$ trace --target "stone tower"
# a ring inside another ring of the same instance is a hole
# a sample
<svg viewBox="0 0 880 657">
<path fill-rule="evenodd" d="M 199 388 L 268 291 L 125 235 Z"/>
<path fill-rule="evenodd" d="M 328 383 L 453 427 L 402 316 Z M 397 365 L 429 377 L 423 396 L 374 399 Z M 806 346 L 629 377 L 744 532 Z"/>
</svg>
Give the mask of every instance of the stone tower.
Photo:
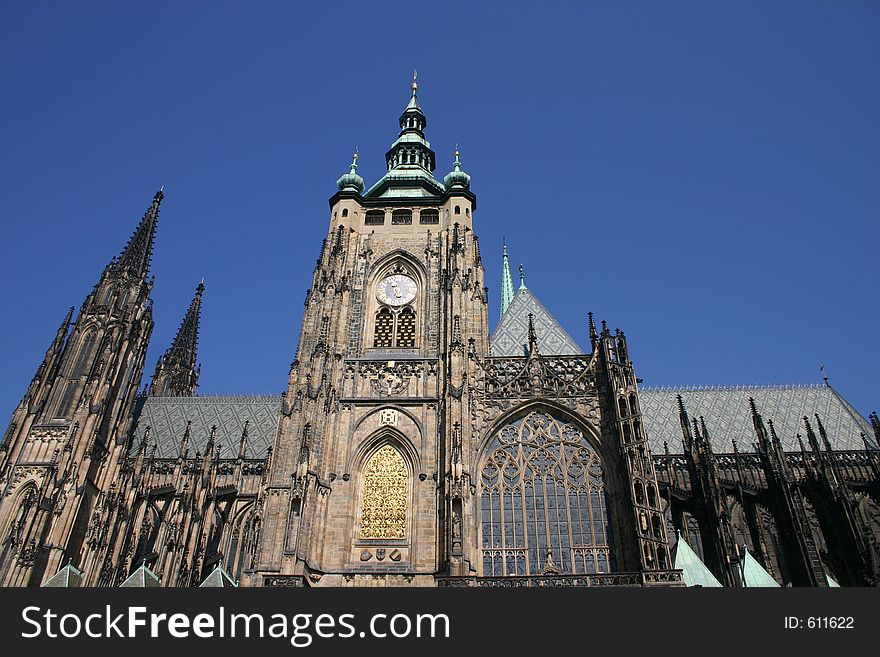
<svg viewBox="0 0 880 657">
<path fill-rule="evenodd" d="M 400 134 L 386 154 L 387 173 L 367 192 L 357 171 L 357 154 L 330 201 L 330 222 L 307 299 L 297 355 L 291 367 L 265 503 L 265 527 L 258 569 L 264 573 L 302 574 L 326 584 L 359 583 L 369 575 L 380 574 L 390 583 L 434 583 L 434 576 L 455 549 L 447 537 L 454 505 L 449 495 L 449 472 L 466 426 L 467 345 L 481 353 L 488 352 L 487 295 L 473 220 L 476 201 L 456 150 L 454 168 L 442 183 L 434 177 L 435 155 L 425 137 L 426 118 L 419 104 L 414 78 L 411 97 L 399 120 Z"/>
<path fill-rule="evenodd" d="M 0 552 L 0 580 L 5 585 L 38 585 L 69 562 L 79 567 L 90 564 L 96 572 L 100 563 L 86 539 L 90 518 L 97 499 L 108 491 L 116 479 L 127 447 L 129 426 L 153 324 L 148 273 L 162 194 L 160 189 L 122 253 L 107 265 L 93 291 L 86 297 L 71 328 L 73 309 L 68 312 L 13 417 L 0 448 L 0 529 L 5 539 Z"/>
</svg>

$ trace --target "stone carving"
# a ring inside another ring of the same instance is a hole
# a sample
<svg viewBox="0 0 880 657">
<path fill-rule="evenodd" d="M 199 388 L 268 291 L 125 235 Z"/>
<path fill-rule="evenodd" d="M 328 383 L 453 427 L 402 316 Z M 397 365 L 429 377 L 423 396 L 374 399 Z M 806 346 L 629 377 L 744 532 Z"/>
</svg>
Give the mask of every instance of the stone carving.
<svg viewBox="0 0 880 657">
<path fill-rule="evenodd" d="M 397 426 L 398 422 L 398 411 L 394 409 L 383 409 L 380 413 L 379 421 L 380 425 L 385 426 Z"/>
<path fill-rule="evenodd" d="M 42 441 L 61 440 L 67 437 L 68 427 L 66 426 L 34 426 L 29 433 L 29 440 L 34 441 L 38 440 Z"/>
</svg>

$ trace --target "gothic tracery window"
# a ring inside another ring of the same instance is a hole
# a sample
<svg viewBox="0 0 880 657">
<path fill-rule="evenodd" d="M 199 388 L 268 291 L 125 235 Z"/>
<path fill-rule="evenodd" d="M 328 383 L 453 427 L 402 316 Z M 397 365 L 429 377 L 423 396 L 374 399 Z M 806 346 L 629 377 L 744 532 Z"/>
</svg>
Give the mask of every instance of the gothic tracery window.
<svg viewBox="0 0 880 657">
<path fill-rule="evenodd" d="M 402 456 L 393 446 L 386 444 L 376 451 L 364 465 L 361 539 L 404 539 L 406 534 L 406 521 L 409 478 L 407 466 Z"/>
<path fill-rule="evenodd" d="M 480 501 L 481 539 L 484 576 L 533 575 L 548 569 L 549 555 L 553 565 L 562 573 L 606 573 L 612 570 L 607 503 L 603 469 L 600 458 L 590 445 L 579 428 L 542 411 L 534 411 L 499 430 L 491 443 L 480 473 Z"/>
</svg>

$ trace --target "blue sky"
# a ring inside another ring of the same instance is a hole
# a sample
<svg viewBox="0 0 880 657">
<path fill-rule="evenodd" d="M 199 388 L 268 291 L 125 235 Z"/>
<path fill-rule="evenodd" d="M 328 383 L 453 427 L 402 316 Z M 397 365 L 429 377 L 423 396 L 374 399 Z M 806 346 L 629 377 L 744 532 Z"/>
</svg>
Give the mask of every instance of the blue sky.
<svg viewBox="0 0 880 657">
<path fill-rule="evenodd" d="M 833 385 L 863 413 L 880 408 L 878 269 L 880 198 L 880 3 L 851 1 L 486 3 L 480 2 L 409 3 L 343 0 L 331 3 L 253 2 L 7 2 L 0 4 L 0 153 L 2 208 L 0 274 L 2 376 L 0 417 L 8 417 L 30 380 L 68 305 L 80 305 L 109 259 L 121 249 L 160 184 L 166 190 L 153 263 L 156 323 L 146 373 L 171 340 L 199 279 L 206 281 L 200 350 L 202 393 L 277 393 L 283 390 L 298 337 L 304 297 L 329 219 L 328 201 L 357 144 L 368 186 L 380 176 L 406 100 L 412 68 L 419 68 L 420 96 L 441 178 L 450 168 L 456 141 L 478 198 L 475 225 L 487 270 L 491 321 L 497 321 L 502 236 L 506 236 L 514 265 L 524 262 L 528 285 L 581 345 L 587 344 L 586 311 L 626 331 L 638 374 L 647 385 L 815 383 L 823 363 Z"/>
</svg>

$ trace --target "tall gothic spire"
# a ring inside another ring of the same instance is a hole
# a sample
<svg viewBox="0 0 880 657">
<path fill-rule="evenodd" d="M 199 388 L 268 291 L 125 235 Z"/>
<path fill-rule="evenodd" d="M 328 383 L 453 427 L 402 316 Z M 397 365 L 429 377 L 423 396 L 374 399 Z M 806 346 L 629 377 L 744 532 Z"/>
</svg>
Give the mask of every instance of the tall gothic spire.
<svg viewBox="0 0 880 657">
<path fill-rule="evenodd" d="M 196 367 L 197 349 L 202 295 L 205 288 L 203 282 L 200 282 L 193 299 L 171 346 L 159 360 L 149 390 L 149 396 L 194 396 L 200 372 Z"/>
<path fill-rule="evenodd" d="M 386 155 L 386 163 L 389 171 L 396 169 L 421 169 L 428 173 L 433 172 L 435 168 L 435 155 L 425 137 L 424 130 L 428 121 L 419 104 L 417 95 L 418 87 L 416 80 L 417 72 L 414 70 L 411 88 L 411 97 L 399 120 L 400 130 L 398 137 Z"/>
<path fill-rule="evenodd" d="M 512 278 L 507 250 L 506 241 L 503 244 L 502 271 L 501 294 L 500 317 L 503 317 L 510 304 L 513 300 L 514 294 L 513 282 Z"/>
<path fill-rule="evenodd" d="M 115 272 L 126 272 L 137 278 L 145 278 L 148 272 L 152 253 L 159 210 L 161 202 L 164 197 L 163 187 L 155 195 L 151 204 L 132 236 L 120 255 L 114 262 L 112 266 Z"/>
</svg>

